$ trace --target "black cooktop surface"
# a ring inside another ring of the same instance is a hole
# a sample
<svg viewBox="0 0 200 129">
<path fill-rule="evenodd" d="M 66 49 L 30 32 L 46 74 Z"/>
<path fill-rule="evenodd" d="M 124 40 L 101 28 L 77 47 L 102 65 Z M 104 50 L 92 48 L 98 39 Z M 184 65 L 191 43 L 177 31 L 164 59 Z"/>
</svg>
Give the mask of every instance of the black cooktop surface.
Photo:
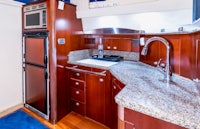
<svg viewBox="0 0 200 129">
<path fill-rule="evenodd" d="M 123 58 L 123 57 L 118 56 L 114 55 L 103 55 L 103 58 L 98 57 L 98 55 L 93 55 L 92 57 L 93 59 L 102 60 L 109 61 L 118 62 L 124 59 Z"/>
</svg>

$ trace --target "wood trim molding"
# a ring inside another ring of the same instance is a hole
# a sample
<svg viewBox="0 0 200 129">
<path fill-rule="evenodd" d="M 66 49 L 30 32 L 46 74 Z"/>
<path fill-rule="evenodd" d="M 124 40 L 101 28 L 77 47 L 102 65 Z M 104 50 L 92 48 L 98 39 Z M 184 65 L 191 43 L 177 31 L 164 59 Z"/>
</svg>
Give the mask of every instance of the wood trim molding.
<svg viewBox="0 0 200 129">
<path fill-rule="evenodd" d="M 23 103 L 19 103 L 19 104 L 13 106 L 6 109 L 2 111 L 0 111 L 0 118 L 9 114 L 23 107 L 24 107 Z"/>
</svg>

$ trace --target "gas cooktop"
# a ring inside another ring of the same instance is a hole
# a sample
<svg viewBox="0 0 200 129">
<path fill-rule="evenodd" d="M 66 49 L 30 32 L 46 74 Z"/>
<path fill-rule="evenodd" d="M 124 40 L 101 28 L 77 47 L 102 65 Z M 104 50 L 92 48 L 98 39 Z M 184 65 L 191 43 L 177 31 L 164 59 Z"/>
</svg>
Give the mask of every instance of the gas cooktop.
<svg viewBox="0 0 200 129">
<path fill-rule="evenodd" d="M 103 55 L 103 58 L 98 57 L 98 55 L 94 55 L 93 54 L 92 59 L 102 60 L 109 61 L 118 62 L 124 59 L 123 58 L 123 57 L 118 56 L 114 55 Z"/>
</svg>

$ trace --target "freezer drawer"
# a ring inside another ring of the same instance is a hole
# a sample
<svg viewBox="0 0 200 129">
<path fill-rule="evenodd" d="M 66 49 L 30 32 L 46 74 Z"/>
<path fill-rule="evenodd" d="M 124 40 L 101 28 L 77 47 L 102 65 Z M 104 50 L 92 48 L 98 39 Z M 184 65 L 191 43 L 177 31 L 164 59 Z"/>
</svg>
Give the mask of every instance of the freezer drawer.
<svg viewBox="0 0 200 129">
<path fill-rule="evenodd" d="M 25 103 L 38 110 L 46 115 L 48 114 L 47 92 L 48 92 L 47 85 L 47 80 L 46 76 L 47 72 L 45 68 L 37 67 L 33 65 L 25 65 Z"/>
</svg>

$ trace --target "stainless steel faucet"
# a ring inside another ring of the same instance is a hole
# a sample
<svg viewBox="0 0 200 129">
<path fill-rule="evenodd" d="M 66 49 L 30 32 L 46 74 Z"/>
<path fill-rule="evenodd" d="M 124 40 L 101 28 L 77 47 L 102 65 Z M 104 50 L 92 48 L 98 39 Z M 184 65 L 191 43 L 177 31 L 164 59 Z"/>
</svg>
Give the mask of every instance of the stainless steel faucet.
<svg viewBox="0 0 200 129">
<path fill-rule="evenodd" d="M 161 37 L 151 37 L 153 38 L 149 38 L 146 42 L 145 45 L 142 50 L 141 53 L 141 55 L 145 55 L 143 56 L 147 55 L 148 49 L 149 44 L 154 41 L 159 41 L 163 43 L 166 47 L 166 65 L 164 71 L 166 73 L 165 77 L 166 75 L 166 81 L 169 82 L 170 82 L 170 58 L 169 60 L 170 52 L 170 46 L 167 40 Z"/>
</svg>

